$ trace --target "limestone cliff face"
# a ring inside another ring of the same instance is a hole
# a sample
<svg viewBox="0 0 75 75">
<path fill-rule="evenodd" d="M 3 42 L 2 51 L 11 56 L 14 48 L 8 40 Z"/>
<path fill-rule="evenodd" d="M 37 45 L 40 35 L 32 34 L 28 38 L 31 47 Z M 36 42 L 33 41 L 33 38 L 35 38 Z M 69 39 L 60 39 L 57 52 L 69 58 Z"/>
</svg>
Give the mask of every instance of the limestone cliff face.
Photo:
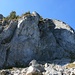
<svg viewBox="0 0 75 75">
<path fill-rule="evenodd" d="M 38 13 L 34 12 L 27 16 L 24 16 L 17 21 L 19 22 L 15 21 L 10 22 L 10 25 L 6 27 L 4 26 L 0 26 L 0 28 L 3 27 L 3 28 L 0 34 L 0 68 L 10 67 L 15 66 L 25 66 L 33 59 L 35 59 L 39 61 L 50 61 L 54 60 L 59 59 L 59 60 L 64 58 L 67 59 L 72 59 L 72 61 L 75 57 L 75 33 L 73 29 L 69 26 L 63 22 L 58 20 L 46 19 L 44 19 L 40 20 L 40 15 Z"/>
</svg>

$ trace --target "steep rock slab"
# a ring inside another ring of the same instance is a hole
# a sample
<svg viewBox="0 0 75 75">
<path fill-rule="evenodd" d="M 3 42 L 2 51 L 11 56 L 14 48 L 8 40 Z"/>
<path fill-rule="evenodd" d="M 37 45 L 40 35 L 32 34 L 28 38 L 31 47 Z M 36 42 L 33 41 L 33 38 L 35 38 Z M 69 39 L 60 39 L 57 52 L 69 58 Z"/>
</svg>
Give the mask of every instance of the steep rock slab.
<svg viewBox="0 0 75 75">
<path fill-rule="evenodd" d="M 38 46 L 39 48 L 39 29 L 38 29 L 39 15 L 36 13 L 32 13 L 32 15 L 23 17 L 21 20 L 19 20 L 17 29 L 14 37 L 12 41 L 11 42 L 11 46 L 8 59 L 7 64 L 7 65 L 12 66 L 21 66 L 24 65 L 22 66 L 27 65 L 25 64 L 29 62 L 28 61 L 32 60 L 34 57 L 35 59 L 35 57 L 37 50 Z"/>
<path fill-rule="evenodd" d="M 55 24 L 55 28 L 53 32 L 54 35 L 58 44 L 65 50 L 65 52 L 69 53 L 69 57 L 73 58 L 75 58 L 75 54 L 74 56 L 75 52 L 75 33 L 73 29 L 65 23 L 61 21 L 55 20 L 53 20 L 54 24 Z M 72 56 L 73 57 L 71 57 L 71 56 Z"/>
<path fill-rule="evenodd" d="M 57 42 L 55 37 L 53 33 L 55 26 L 55 25 L 52 19 L 45 19 L 39 23 L 40 36 L 40 40 L 41 46 L 40 45 L 41 49 L 41 51 L 40 49 L 41 54 L 39 58 L 41 58 L 38 60 L 45 60 L 46 61 L 51 60 L 60 59 L 64 57 L 67 57 L 68 55 L 68 53 L 64 51 L 66 50 L 62 49 L 64 48 L 60 46 Z"/>
<path fill-rule="evenodd" d="M 5 67 L 7 60 L 10 48 L 10 42 L 13 37 L 17 24 L 17 22 L 14 22 L 10 23 L 9 27 L 7 29 L 3 30 L 3 31 L 0 35 L 0 68 L 5 68 Z"/>
</svg>

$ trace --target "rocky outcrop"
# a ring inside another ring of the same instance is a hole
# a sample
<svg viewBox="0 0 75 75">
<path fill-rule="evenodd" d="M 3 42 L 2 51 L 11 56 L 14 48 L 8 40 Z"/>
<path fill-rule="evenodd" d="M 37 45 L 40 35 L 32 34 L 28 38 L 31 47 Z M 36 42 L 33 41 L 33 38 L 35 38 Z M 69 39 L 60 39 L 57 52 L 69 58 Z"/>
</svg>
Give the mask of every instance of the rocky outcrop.
<svg viewBox="0 0 75 75">
<path fill-rule="evenodd" d="M 4 19 L 3 18 L 3 15 L 1 13 L 0 15 L 0 20 Z"/>
<path fill-rule="evenodd" d="M 33 59 L 35 59 L 39 61 L 43 61 L 47 62 L 50 61 L 56 63 L 57 63 L 58 60 L 59 62 L 64 60 L 64 59 L 69 61 L 64 61 L 66 62 L 70 62 L 75 60 L 74 57 L 75 59 L 75 33 L 73 29 L 68 25 L 63 22 L 58 20 L 46 19 L 41 19 L 40 15 L 38 13 L 34 12 L 30 14 L 26 16 L 26 15 L 22 17 L 19 20 L 18 18 L 18 22 L 16 21 L 11 21 L 9 25 L 4 24 L 3 26 L 3 23 L 0 27 L 0 68 L 12 67 L 14 66 L 18 67 L 22 67 L 27 66 L 29 62 Z"/>
</svg>

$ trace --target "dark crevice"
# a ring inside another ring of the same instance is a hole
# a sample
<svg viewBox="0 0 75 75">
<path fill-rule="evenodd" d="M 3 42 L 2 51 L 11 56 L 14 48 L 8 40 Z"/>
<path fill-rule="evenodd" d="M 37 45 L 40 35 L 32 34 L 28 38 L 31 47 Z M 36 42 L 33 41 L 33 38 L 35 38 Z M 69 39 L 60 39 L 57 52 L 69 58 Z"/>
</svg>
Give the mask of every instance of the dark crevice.
<svg viewBox="0 0 75 75">
<path fill-rule="evenodd" d="M 55 27 L 55 25 L 51 19 L 43 19 L 39 21 L 38 26 L 40 34 L 40 38 L 44 36 L 49 32 L 53 32 L 53 31 Z M 45 35 L 45 33 L 46 33 L 46 34 Z"/>
<path fill-rule="evenodd" d="M 10 35 L 10 36 L 6 38 L 1 41 L 1 44 L 5 44 L 10 42 L 13 36 Z"/>
<path fill-rule="evenodd" d="M 61 45 L 60 44 L 61 38 L 59 38 L 59 40 L 54 36 L 56 40 L 56 42 L 60 47 Z"/>
<path fill-rule="evenodd" d="M 10 50 L 10 46 L 6 51 L 6 55 L 4 65 L 3 63 L 3 68 L 6 68 L 6 66 L 9 54 Z"/>
</svg>

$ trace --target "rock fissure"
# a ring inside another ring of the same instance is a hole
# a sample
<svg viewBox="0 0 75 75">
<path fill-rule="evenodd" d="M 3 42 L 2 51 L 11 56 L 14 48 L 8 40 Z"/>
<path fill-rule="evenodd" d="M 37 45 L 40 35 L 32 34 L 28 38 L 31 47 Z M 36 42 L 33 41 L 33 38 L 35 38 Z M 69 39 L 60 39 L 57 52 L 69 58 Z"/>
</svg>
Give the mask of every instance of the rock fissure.
<svg viewBox="0 0 75 75">
<path fill-rule="evenodd" d="M 8 47 L 6 51 L 6 55 L 5 60 L 3 66 L 3 68 L 9 68 L 7 65 L 6 67 L 7 63 L 7 62 L 10 50 L 10 47 Z"/>
</svg>

